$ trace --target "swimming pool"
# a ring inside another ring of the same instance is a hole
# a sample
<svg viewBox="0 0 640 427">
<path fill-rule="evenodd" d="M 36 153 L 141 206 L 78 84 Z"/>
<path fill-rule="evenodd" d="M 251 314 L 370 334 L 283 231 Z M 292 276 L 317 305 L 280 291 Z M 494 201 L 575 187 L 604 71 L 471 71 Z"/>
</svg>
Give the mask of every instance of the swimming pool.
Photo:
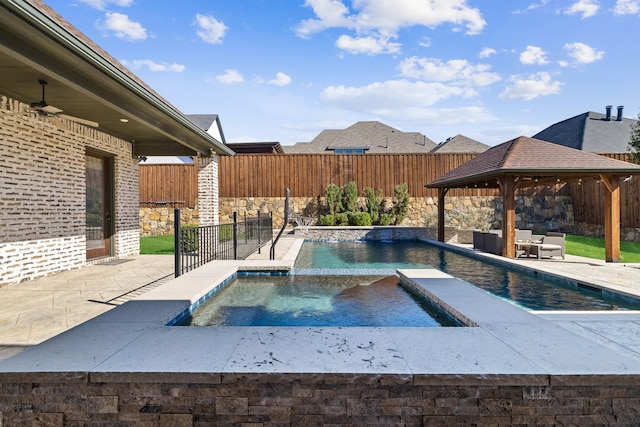
<svg viewBox="0 0 640 427">
<path fill-rule="evenodd" d="M 397 276 L 244 276 L 236 279 L 203 304 L 181 323 L 182 326 L 326 326 L 355 327 L 359 326 L 382 327 L 428 327 L 455 326 L 454 322 L 422 297 L 412 293 L 401 286 Z"/>
<path fill-rule="evenodd" d="M 640 310 L 640 302 L 606 295 L 594 289 L 580 288 L 550 279 L 541 278 L 534 274 L 523 271 L 518 271 L 499 265 L 466 256 L 425 242 L 415 241 L 400 241 L 386 242 L 361 241 L 357 242 L 304 242 L 296 260 L 294 271 L 310 272 L 314 269 L 368 269 L 436 268 L 527 309 L 534 310 L 564 310 L 568 311 L 583 310 Z"/>
</svg>

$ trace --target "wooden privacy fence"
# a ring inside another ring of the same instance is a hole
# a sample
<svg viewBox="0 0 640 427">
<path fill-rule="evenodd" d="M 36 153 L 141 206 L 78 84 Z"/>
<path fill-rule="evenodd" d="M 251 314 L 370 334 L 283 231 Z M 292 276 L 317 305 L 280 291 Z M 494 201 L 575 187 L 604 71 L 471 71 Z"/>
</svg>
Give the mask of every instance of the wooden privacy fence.
<svg viewBox="0 0 640 427">
<path fill-rule="evenodd" d="M 594 181 L 589 181 L 579 184 L 573 182 L 569 184 L 570 193 L 572 200 L 575 221 L 593 224 L 604 224 L 604 210 L 603 206 L 605 198 L 606 189 L 603 183 Z M 623 182 L 620 186 L 621 223 L 623 227 L 640 227 L 640 176 L 636 176 L 628 182 Z M 627 154 L 603 154 L 607 157 L 623 161 L 627 161 L 628 157 Z"/>
<path fill-rule="evenodd" d="M 195 208 L 196 201 L 198 196 L 198 169 L 197 163 L 193 165 L 177 164 L 160 164 L 140 165 L 139 170 L 139 197 L 141 206 L 147 206 L 151 207 L 156 206 Z"/>
<path fill-rule="evenodd" d="M 238 155 L 231 157 L 221 157 L 219 165 L 219 197 L 283 197 L 285 188 L 290 188 L 292 197 L 311 197 L 324 196 L 326 188 L 331 183 L 342 186 L 353 180 L 361 193 L 367 187 L 382 189 L 385 196 L 393 196 L 394 185 L 407 183 L 409 194 L 416 197 L 437 196 L 437 190 L 423 188 L 424 185 L 451 170 L 474 158 L 477 154 L 375 154 L 353 155 L 318 154 L 286 154 L 282 155 Z M 495 190 L 481 189 L 470 192 L 463 190 L 451 190 L 450 195 L 454 196 L 463 194 L 476 195 L 497 195 Z"/>
<path fill-rule="evenodd" d="M 248 155 L 224 156 L 219 158 L 219 197 L 224 198 L 263 197 L 284 197 L 285 188 L 290 188 L 291 197 L 313 197 L 324 196 L 327 185 L 333 183 L 342 186 L 352 181 L 356 182 L 360 193 L 367 187 L 382 189 L 385 196 L 393 196 L 393 186 L 407 182 L 410 195 L 416 197 L 437 197 L 436 190 L 423 188 L 426 184 L 475 157 L 477 154 L 375 154 L 353 155 L 318 154 L 285 154 L 281 155 L 249 154 Z M 167 205 L 174 207 L 194 207 L 197 199 L 197 165 L 140 165 L 140 204 Z M 575 221 L 596 224 L 604 224 L 604 186 L 595 182 L 567 183 L 572 200 Z M 640 227 L 640 176 L 621 185 L 621 224 L 625 227 Z M 452 189 L 447 196 L 492 196 L 500 194 L 495 190 L 479 189 Z M 623 160 L 627 159 L 626 154 L 608 154 L 607 157 Z M 523 190 L 522 195 L 528 194 L 535 190 Z"/>
</svg>

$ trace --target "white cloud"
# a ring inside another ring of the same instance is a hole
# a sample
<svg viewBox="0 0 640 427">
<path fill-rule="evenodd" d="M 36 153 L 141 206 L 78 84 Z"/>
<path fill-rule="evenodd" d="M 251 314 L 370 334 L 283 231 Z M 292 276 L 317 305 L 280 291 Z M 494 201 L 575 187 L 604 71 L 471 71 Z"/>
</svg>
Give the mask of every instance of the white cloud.
<svg viewBox="0 0 640 427">
<path fill-rule="evenodd" d="M 479 57 L 482 58 L 487 58 L 493 55 L 497 54 L 496 50 L 492 48 L 484 47 L 479 54 Z"/>
<path fill-rule="evenodd" d="M 267 81 L 267 83 L 273 85 L 281 87 L 289 85 L 292 81 L 292 78 L 286 74 L 281 72 L 277 72 L 275 78 L 271 80 Z"/>
<path fill-rule="evenodd" d="M 354 38 L 347 35 L 341 35 L 336 42 L 337 47 L 351 54 L 366 54 L 370 55 L 387 53 L 391 54 L 400 53 L 400 44 L 391 42 L 389 40 L 382 37 L 374 37 L 370 36 L 366 37 L 358 37 Z"/>
<path fill-rule="evenodd" d="M 232 84 L 240 83 L 244 82 L 244 77 L 238 71 L 231 69 L 227 69 L 224 74 L 215 77 L 218 82 L 231 85 Z"/>
<path fill-rule="evenodd" d="M 86 4 L 91 7 L 100 10 L 105 10 L 108 5 L 111 4 L 121 7 L 126 7 L 130 6 L 133 2 L 133 0 L 80 0 L 80 2 Z"/>
<path fill-rule="evenodd" d="M 546 53 L 540 47 L 534 46 L 527 46 L 527 48 L 520 54 L 519 58 L 521 63 L 527 65 L 543 65 L 548 63 L 546 57 Z"/>
<path fill-rule="evenodd" d="M 294 30 L 299 37 L 306 38 L 315 33 L 317 33 L 329 28 L 346 27 L 350 27 L 354 24 L 348 16 L 349 9 L 339 0 L 306 0 L 305 5 L 312 8 L 317 18 L 305 20 L 297 25 Z"/>
<path fill-rule="evenodd" d="M 402 75 L 406 77 L 428 81 L 445 82 L 452 82 L 452 84 L 471 86 L 487 86 L 502 80 L 498 74 L 490 72 L 491 66 L 486 64 L 478 64 L 474 65 L 463 59 L 456 59 L 443 62 L 438 59 L 411 57 L 402 61 L 399 66 Z"/>
<path fill-rule="evenodd" d="M 600 7 L 598 0 L 579 0 L 566 10 L 565 13 L 571 15 L 577 14 L 581 14 L 582 19 L 588 18 L 596 15 Z"/>
<path fill-rule="evenodd" d="M 215 17 L 197 14 L 196 19 L 198 27 L 197 34 L 202 41 L 212 44 L 221 44 L 224 36 L 228 27 L 226 27 L 222 21 L 218 21 Z"/>
<path fill-rule="evenodd" d="M 517 14 L 523 14 L 536 9 L 541 8 L 545 6 L 549 3 L 550 0 L 543 0 L 539 3 L 533 3 L 529 5 L 526 9 L 522 10 L 518 10 L 513 13 Z"/>
<path fill-rule="evenodd" d="M 407 122 L 416 121 L 442 124 L 449 124 L 479 122 L 485 122 L 493 119 L 485 109 L 477 106 L 454 108 L 434 108 L 434 104 L 453 97 L 470 97 L 474 92 L 465 89 L 446 85 L 442 83 L 413 82 L 406 80 L 394 80 L 374 83 L 361 87 L 329 86 L 322 92 L 322 99 L 327 105 L 359 113 L 363 116 L 370 117 L 376 117 L 383 121 L 387 120 Z"/>
<path fill-rule="evenodd" d="M 523 99 L 527 101 L 534 99 L 538 97 L 551 95 L 559 93 L 562 85 L 562 82 L 554 81 L 549 73 L 545 72 L 539 72 L 526 77 L 516 76 L 512 76 L 510 85 L 501 93 L 500 98 L 507 99 Z"/>
<path fill-rule="evenodd" d="M 594 62 L 600 60 L 604 55 L 604 51 L 599 51 L 583 43 L 577 42 L 573 43 L 569 43 L 565 44 L 564 48 L 568 53 L 569 57 L 572 58 L 573 62 L 577 64 L 586 64 Z"/>
<path fill-rule="evenodd" d="M 426 82 L 403 80 L 390 80 L 392 81 L 378 82 L 361 87 L 331 86 L 325 88 L 322 94 L 322 98 L 326 103 L 345 108 L 371 112 L 393 109 L 406 109 L 427 107 L 445 99 L 455 96 L 465 96 L 470 92 L 462 88 L 447 85 L 437 82 Z"/>
<path fill-rule="evenodd" d="M 385 0 L 354 0 L 352 4 L 353 12 L 340 0 L 306 0 L 305 5 L 312 8 L 317 18 L 303 20 L 293 29 L 299 37 L 307 38 L 316 33 L 332 28 L 342 28 L 354 31 L 355 35 L 342 35 L 338 41 L 338 47 L 346 49 L 352 53 L 383 53 L 398 52 L 401 44 L 388 42 L 397 37 L 400 29 L 418 25 L 434 28 L 442 24 L 451 24 L 457 29 L 465 29 L 467 34 L 479 34 L 487 24 L 479 10 L 467 5 L 467 0 L 404 0 L 400 2 Z"/>
<path fill-rule="evenodd" d="M 184 65 L 175 63 L 157 63 L 151 60 L 145 59 L 143 60 L 135 60 L 131 61 L 123 60 L 122 63 L 129 68 L 134 69 L 139 69 L 143 67 L 147 67 L 150 71 L 155 72 L 183 72 L 186 68 Z"/>
<path fill-rule="evenodd" d="M 103 27 L 108 30 L 115 32 L 116 37 L 126 40 L 132 41 L 143 40 L 147 38 L 146 30 L 142 26 L 140 23 L 131 21 L 127 15 L 114 12 L 107 12 L 105 15 L 105 19 Z"/>
<path fill-rule="evenodd" d="M 617 0 L 614 9 L 614 14 L 619 15 L 637 14 L 640 13 L 640 0 Z"/>
</svg>

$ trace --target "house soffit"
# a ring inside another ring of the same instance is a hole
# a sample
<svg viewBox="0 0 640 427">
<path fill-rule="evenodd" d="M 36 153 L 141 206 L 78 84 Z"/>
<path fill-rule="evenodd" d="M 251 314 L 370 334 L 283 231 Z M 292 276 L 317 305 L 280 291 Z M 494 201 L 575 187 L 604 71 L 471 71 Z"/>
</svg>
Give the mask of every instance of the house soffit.
<svg viewBox="0 0 640 427">
<path fill-rule="evenodd" d="M 42 2 L 9 0 L 0 4 L 0 93 L 27 104 L 41 100 L 42 89 L 37 80 L 44 79 L 49 83 L 46 88 L 46 102 L 63 110 L 65 114 L 97 122 L 101 131 L 132 142 L 136 155 L 186 155 L 215 153 L 233 155 L 232 151 L 197 126 L 114 59 L 79 32 Z M 129 123 L 122 123 L 121 118 L 127 118 Z"/>
</svg>

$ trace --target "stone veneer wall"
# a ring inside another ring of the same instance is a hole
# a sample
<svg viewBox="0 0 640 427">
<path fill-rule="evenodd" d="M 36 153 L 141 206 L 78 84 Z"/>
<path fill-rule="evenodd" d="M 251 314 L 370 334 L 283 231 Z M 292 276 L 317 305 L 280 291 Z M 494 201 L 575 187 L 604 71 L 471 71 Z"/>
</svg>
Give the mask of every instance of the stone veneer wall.
<svg viewBox="0 0 640 427">
<path fill-rule="evenodd" d="M 174 233 L 175 221 L 174 208 L 160 207 L 141 207 L 139 210 L 139 216 L 140 236 L 171 235 Z M 199 213 L 197 209 L 187 208 L 180 208 L 180 213 L 181 225 L 188 225 L 199 224 Z"/>
<path fill-rule="evenodd" d="M 519 229 L 532 229 L 540 233 L 558 230 L 569 232 L 573 231 L 574 222 L 571 198 L 564 196 L 537 196 L 533 197 L 517 197 L 516 202 L 516 224 Z M 450 197 L 446 198 L 445 217 L 449 226 L 464 229 L 497 229 L 502 227 L 502 213 L 503 205 L 500 197 Z M 274 198 L 228 198 L 220 198 L 220 222 L 231 222 L 233 211 L 255 217 L 258 212 L 273 212 L 274 228 L 280 228 L 284 220 L 284 197 Z M 401 225 L 422 227 L 427 226 L 437 226 L 437 199 L 432 197 L 411 197 L 407 216 Z M 317 217 L 326 212 L 324 198 L 300 197 L 290 197 L 291 216 Z M 365 198 L 359 198 L 358 206 L 364 211 Z M 387 207 L 391 207 L 391 198 L 386 198 Z"/>
<path fill-rule="evenodd" d="M 98 130 L 71 122 L 59 127 L 53 121 L 28 113 L 28 106 L 3 96 L 0 99 L 0 194 L 0 285 L 11 284 L 86 265 L 85 216 L 85 182 L 85 150 L 90 149 L 113 156 L 115 188 L 114 200 L 115 204 L 113 247 L 116 258 L 139 253 L 138 206 L 133 200 L 138 201 L 138 162 L 133 158 L 131 143 L 103 133 Z"/>
<path fill-rule="evenodd" d="M 100 425 L 159 426 L 241 425 L 264 426 L 382 425 L 478 425 L 640 425 L 638 376 L 602 375 L 467 375 L 371 374 L 343 373 L 272 374 L 170 373 L 57 372 L 53 373 L 0 373 L 0 424 L 10 426 L 24 425 L 71 426 Z"/>
</svg>

